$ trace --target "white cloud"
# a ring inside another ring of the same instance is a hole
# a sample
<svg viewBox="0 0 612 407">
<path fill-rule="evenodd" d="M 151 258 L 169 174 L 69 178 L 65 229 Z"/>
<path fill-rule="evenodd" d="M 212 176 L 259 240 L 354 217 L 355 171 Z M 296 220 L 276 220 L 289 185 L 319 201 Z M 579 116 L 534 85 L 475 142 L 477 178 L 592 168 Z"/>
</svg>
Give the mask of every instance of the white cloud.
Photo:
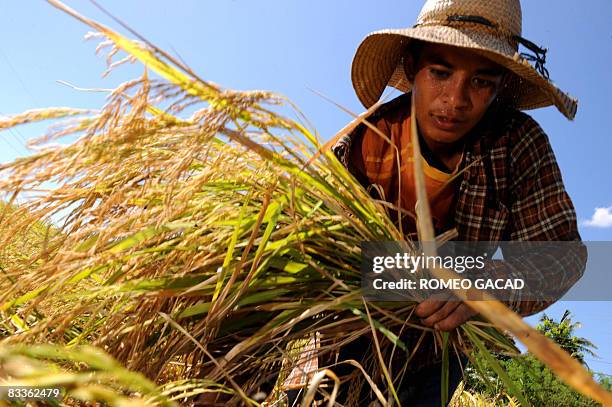
<svg viewBox="0 0 612 407">
<path fill-rule="evenodd" d="M 591 219 L 583 221 L 582 224 L 586 226 L 601 228 L 612 228 L 612 206 L 608 207 L 602 208 L 595 208 L 595 211 Z"/>
</svg>

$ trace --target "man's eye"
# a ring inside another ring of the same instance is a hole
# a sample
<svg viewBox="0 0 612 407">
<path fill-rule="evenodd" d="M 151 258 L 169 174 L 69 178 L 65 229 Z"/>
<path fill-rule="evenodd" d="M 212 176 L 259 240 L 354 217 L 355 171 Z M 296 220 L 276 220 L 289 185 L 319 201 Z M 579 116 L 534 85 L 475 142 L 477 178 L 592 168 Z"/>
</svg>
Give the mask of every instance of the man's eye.
<svg viewBox="0 0 612 407">
<path fill-rule="evenodd" d="M 480 88 L 484 88 L 488 87 L 493 86 L 493 81 L 481 78 L 475 77 L 472 81 L 475 86 Z"/>
<path fill-rule="evenodd" d="M 445 79 L 449 77 L 450 75 L 450 73 L 449 72 L 434 68 L 430 68 L 430 73 L 434 76 L 441 79 Z"/>
</svg>

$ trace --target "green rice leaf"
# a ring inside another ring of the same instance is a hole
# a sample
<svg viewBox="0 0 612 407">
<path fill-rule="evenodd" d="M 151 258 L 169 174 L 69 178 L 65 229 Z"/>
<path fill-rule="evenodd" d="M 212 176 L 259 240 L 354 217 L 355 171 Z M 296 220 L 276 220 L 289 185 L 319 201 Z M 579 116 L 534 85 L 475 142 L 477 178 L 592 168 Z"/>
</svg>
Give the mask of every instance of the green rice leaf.
<svg viewBox="0 0 612 407">
<path fill-rule="evenodd" d="M 479 349 L 489 365 L 501 379 L 511 396 L 515 397 L 520 402 L 521 406 L 532 406 L 527 400 L 496 359 L 491 354 L 482 341 L 468 328 L 462 325 L 462 330 L 469 338 L 474 345 Z"/>
</svg>

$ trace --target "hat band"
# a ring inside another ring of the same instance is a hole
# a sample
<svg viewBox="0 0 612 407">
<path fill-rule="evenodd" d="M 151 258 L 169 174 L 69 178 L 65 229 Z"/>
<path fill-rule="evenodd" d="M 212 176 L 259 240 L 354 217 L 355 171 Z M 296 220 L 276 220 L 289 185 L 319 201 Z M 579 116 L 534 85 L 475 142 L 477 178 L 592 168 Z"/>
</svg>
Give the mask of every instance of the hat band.
<svg viewBox="0 0 612 407">
<path fill-rule="evenodd" d="M 536 71 L 542 75 L 545 79 L 549 80 L 549 72 L 545 66 L 547 49 L 539 46 L 523 37 L 502 29 L 495 23 L 484 17 L 476 15 L 459 15 L 455 14 L 447 17 L 446 21 L 429 20 L 425 22 L 415 24 L 413 27 L 436 25 L 449 25 L 449 23 L 470 23 L 479 24 L 494 30 L 503 35 L 505 38 L 510 40 L 512 47 L 518 49 L 518 43 L 534 53 L 532 54 L 522 52 L 518 55 L 524 59 L 533 63 Z"/>
</svg>

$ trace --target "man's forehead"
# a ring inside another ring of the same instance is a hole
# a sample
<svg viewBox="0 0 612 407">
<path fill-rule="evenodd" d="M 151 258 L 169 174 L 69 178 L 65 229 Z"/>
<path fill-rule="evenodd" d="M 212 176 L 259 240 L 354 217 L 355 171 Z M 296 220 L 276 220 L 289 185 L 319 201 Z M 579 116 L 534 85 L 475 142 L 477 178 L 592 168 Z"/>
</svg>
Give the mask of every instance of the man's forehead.
<svg viewBox="0 0 612 407">
<path fill-rule="evenodd" d="M 503 73 L 504 68 L 483 56 L 469 49 L 440 44 L 430 43 L 424 43 L 420 53 L 420 58 L 427 63 L 443 63 L 458 68 L 463 68 L 478 71 L 489 71 L 493 73 Z"/>
</svg>

